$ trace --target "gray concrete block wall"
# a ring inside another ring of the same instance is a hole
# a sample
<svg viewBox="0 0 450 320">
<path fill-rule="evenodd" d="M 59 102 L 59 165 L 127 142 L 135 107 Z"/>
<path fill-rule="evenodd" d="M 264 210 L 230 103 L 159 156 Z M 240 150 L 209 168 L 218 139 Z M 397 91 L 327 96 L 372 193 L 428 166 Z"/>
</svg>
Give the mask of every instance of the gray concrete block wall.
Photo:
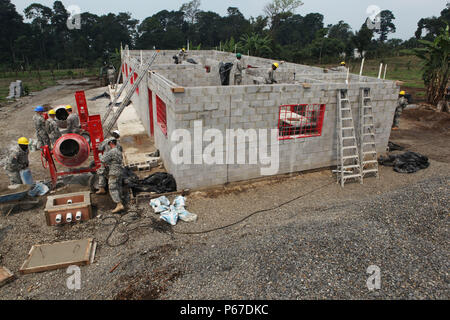
<svg viewBox="0 0 450 320">
<path fill-rule="evenodd" d="M 337 132 L 336 127 L 337 90 L 347 88 L 349 91 L 355 125 L 359 122 L 359 96 L 361 87 L 370 87 L 372 91 L 378 152 L 384 152 L 388 142 L 399 89 L 394 82 L 356 76 L 350 78 L 350 85 L 345 85 L 342 75 L 320 73 L 316 74 L 310 79 L 308 74 L 302 75 L 303 79 L 310 80 L 311 88 L 305 88 L 298 84 L 227 86 L 204 87 L 186 86 L 184 93 L 173 93 L 164 78 L 151 72 L 148 77 L 148 87 L 166 103 L 168 135 L 164 135 L 156 123 L 156 101 L 154 101 L 155 141 L 157 147 L 160 151 L 166 167 L 175 177 L 180 189 L 202 187 L 261 177 L 261 168 L 266 167 L 261 165 L 237 164 L 229 165 L 223 164 L 211 165 L 194 163 L 194 161 L 202 159 L 202 155 L 193 153 L 191 160 L 193 164 L 176 165 L 172 162 L 171 153 L 177 142 L 172 142 L 170 138 L 174 130 L 180 128 L 188 130 L 193 137 L 195 121 L 201 121 L 204 131 L 208 129 L 218 129 L 225 138 L 227 129 L 276 129 L 278 125 L 279 106 L 286 104 L 326 104 L 325 116 L 321 136 L 279 141 L 280 161 L 279 174 L 320 168 L 336 165 Z M 198 66 L 182 66 L 179 73 L 177 67 L 156 66 L 155 71 L 177 69 L 171 81 L 177 83 L 179 77 L 186 77 L 185 70 L 195 70 Z M 236 150 L 247 150 L 247 159 L 250 152 L 255 152 L 247 141 L 236 145 Z M 209 52 L 205 57 L 205 61 L 213 60 L 225 55 L 223 53 Z M 142 113 L 148 112 L 148 103 L 143 102 L 144 97 L 137 101 Z M 223 151 L 227 146 L 227 142 L 224 138 Z M 203 142 L 204 149 L 211 142 Z"/>
</svg>

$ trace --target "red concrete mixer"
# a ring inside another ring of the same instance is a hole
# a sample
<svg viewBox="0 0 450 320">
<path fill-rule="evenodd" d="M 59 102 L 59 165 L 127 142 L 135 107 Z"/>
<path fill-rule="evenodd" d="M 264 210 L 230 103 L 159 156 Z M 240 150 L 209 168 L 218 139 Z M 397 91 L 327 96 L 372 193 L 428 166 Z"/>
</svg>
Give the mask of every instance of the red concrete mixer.
<svg viewBox="0 0 450 320">
<path fill-rule="evenodd" d="M 50 172 L 53 187 L 55 187 L 57 182 L 58 177 L 63 176 L 86 173 L 95 173 L 101 166 L 98 147 L 104 138 L 102 125 L 100 115 L 89 115 L 84 91 L 78 91 L 75 95 L 82 133 L 80 134 L 64 134 L 56 143 L 51 150 L 48 145 L 43 147 L 41 157 L 44 168 L 48 168 Z M 94 158 L 94 164 L 84 168 L 79 167 L 89 159 L 91 152 Z M 64 172 L 58 172 L 55 161 L 64 167 L 72 169 Z"/>
</svg>

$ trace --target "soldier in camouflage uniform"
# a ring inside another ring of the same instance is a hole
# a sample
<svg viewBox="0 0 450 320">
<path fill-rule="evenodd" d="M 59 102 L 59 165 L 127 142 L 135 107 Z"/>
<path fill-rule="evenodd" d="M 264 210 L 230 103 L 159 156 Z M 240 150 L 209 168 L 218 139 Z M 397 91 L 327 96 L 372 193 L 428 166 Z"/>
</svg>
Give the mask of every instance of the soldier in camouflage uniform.
<svg viewBox="0 0 450 320">
<path fill-rule="evenodd" d="M 112 89 L 116 88 L 115 87 L 116 82 L 115 79 L 115 75 L 116 71 L 113 65 L 111 64 L 110 63 L 107 70 L 107 74 L 109 82 L 109 83 Z"/>
<path fill-rule="evenodd" d="M 121 151 L 119 152 L 123 152 L 123 150 L 118 139 L 120 139 L 120 132 L 117 130 L 112 133 L 112 137 L 106 139 L 99 145 L 98 150 L 104 154 L 105 154 L 111 150 L 109 143 L 114 140 L 117 142 L 116 147 Z M 97 174 L 99 177 L 100 185 L 106 186 L 106 178 L 108 174 L 109 169 L 102 164 L 100 168 L 97 170 Z M 99 194 L 103 194 L 107 192 L 103 190 L 105 188 L 103 187 L 96 193 Z"/>
<path fill-rule="evenodd" d="M 25 169 L 29 167 L 29 162 L 28 158 L 29 152 L 28 145 L 29 147 L 29 142 L 27 138 L 22 137 L 18 140 L 18 144 L 9 155 L 6 164 L 5 169 L 10 180 L 10 185 L 14 185 L 23 184 L 20 174 L 20 171 Z"/>
<path fill-rule="evenodd" d="M 399 130 L 399 124 L 400 118 L 404 109 L 408 106 L 408 101 L 405 97 L 406 94 L 405 91 L 401 91 L 400 94 L 397 107 L 395 113 L 393 125 L 392 130 Z"/>
<path fill-rule="evenodd" d="M 242 56 L 239 52 L 236 56 L 236 60 L 235 64 L 236 70 L 234 76 L 234 85 L 241 85 L 242 82 L 243 70 L 245 70 L 245 68 L 241 59 L 242 59 Z"/>
<path fill-rule="evenodd" d="M 119 213 L 125 209 L 122 203 L 122 178 L 123 160 L 122 153 L 117 146 L 117 140 L 113 140 L 109 142 L 109 146 L 110 150 L 102 155 L 100 157 L 101 162 L 108 170 L 108 182 L 109 192 L 112 199 L 117 205 L 113 212 L 114 213 Z M 100 190 L 96 194 L 106 194 L 105 188 L 106 186 L 106 182 L 104 176 L 99 176 L 99 182 Z"/>
<path fill-rule="evenodd" d="M 62 135 L 56 121 L 56 113 L 54 110 L 50 110 L 48 114 L 49 114 L 49 118 L 46 122 L 46 130 L 53 146 L 54 146 L 56 142 Z"/>
<path fill-rule="evenodd" d="M 69 105 L 65 107 L 69 115 L 67 119 L 67 133 L 72 133 L 79 134 L 80 132 L 80 121 L 79 116 L 75 113 L 73 113 L 73 110 L 71 106 Z"/>
<path fill-rule="evenodd" d="M 47 133 L 46 128 L 46 122 L 43 116 L 44 110 L 45 109 L 41 106 L 40 106 L 35 109 L 36 114 L 33 116 L 33 120 L 36 132 L 37 139 L 38 143 L 38 148 L 41 148 L 46 145 L 50 145 L 50 139 Z"/>
</svg>

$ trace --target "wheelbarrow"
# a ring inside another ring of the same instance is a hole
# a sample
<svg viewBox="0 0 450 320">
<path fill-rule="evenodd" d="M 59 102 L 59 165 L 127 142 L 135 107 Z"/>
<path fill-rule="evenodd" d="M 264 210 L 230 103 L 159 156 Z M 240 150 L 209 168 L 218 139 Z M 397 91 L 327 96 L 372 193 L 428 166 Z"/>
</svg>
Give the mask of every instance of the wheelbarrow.
<svg viewBox="0 0 450 320">
<path fill-rule="evenodd" d="M 24 185 L 15 190 L 9 190 L 5 191 L 0 194 L 0 206 L 1 212 L 7 216 L 16 208 L 19 207 L 24 210 L 28 210 L 39 204 L 39 200 L 29 201 L 24 201 L 28 196 L 29 191 L 34 187 L 30 185 Z"/>
</svg>

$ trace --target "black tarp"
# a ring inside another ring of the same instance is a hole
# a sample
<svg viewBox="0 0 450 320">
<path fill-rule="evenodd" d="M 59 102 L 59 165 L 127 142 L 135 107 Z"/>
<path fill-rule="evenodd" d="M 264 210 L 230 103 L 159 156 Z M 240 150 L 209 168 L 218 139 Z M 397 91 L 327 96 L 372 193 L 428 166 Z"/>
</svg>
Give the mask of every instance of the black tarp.
<svg viewBox="0 0 450 320">
<path fill-rule="evenodd" d="M 401 146 L 390 141 L 389 140 L 388 147 L 390 152 L 395 151 L 403 151 L 405 148 Z"/>
<path fill-rule="evenodd" d="M 177 186 L 174 177 L 170 174 L 163 172 L 159 172 L 151 175 L 144 179 L 140 179 L 130 168 L 126 167 L 123 170 L 123 176 L 124 181 L 131 189 L 134 195 L 135 195 L 141 192 L 154 192 L 159 194 L 164 193 L 177 191 Z"/>
<path fill-rule="evenodd" d="M 387 157 L 380 156 L 379 162 L 381 165 L 393 167 L 395 172 L 402 173 L 414 173 L 422 169 L 427 169 L 430 165 L 428 157 L 422 155 L 418 153 L 412 152 L 406 152 L 406 153 L 395 155 L 390 155 Z"/>
<path fill-rule="evenodd" d="M 219 70 L 221 82 L 222 85 L 227 86 L 229 85 L 230 81 L 230 74 L 233 67 L 233 63 L 225 63 L 225 65 L 222 61 L 219 66 Z"/>
</svg>

